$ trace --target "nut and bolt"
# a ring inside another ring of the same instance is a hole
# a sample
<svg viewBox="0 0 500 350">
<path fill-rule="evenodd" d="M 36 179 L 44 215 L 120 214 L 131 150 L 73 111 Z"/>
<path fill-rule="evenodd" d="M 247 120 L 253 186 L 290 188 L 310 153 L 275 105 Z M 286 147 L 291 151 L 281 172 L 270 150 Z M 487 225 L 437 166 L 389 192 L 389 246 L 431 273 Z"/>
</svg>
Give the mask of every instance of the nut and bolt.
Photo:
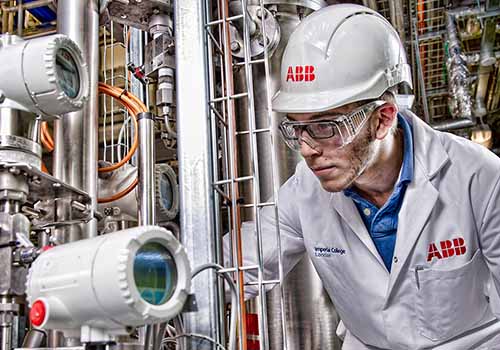
<svg viewBox="0 0 500 350">
<path fill-rule="evenodd" d="M 238 51 L 240 49 L 241 45 L 238 43 L 240 42 L 234 41 L 232 42 L 231 43 L 231 50 L 234 51 Z"/>
</svg>

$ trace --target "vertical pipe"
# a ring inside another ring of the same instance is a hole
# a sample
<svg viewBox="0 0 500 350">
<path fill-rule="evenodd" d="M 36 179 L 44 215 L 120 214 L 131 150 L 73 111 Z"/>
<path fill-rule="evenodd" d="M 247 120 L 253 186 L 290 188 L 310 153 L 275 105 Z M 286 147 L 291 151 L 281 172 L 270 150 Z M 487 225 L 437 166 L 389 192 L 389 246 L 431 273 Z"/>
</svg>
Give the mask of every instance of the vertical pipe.
<svg viewBox="0 0 500 350">
<path fill-rule="evenodd" d="M 18 8 L 17 15 L 18 15 L 17 20 L 17 35 L 20 37 L 22 37 L 23 33 L 24 21 L 24 13 L 23 2 L 22 0 L 18 0 L 17 4 Z"/>
<path fill-rule="evenodd" d="M 212 187 L 212 180 L 209 113 L 208 106 L 208 81 L 205 29 L 205 1 L 195 0 L 175 1 L 175 20 L 177 104 L 178 150 L 181 206 L 181 242 L 185 246 L 193 267 L 210 262 L 215 262 L 214 215 Z M 186 332 L 204 334 L 216 340 L 219 333 L 217 328 L 218 322 L 217 286 L 215 274 L 211 272 L 202 277 L 195 278 L 192 283 L 192 292 L 196 294 L 199 313 L 187 313 L 184 317 L 184 327 Z M 207 342 L 197 343 L 197 349 L 215 349 L 214 345 Z"/>
<path fill-rule="evenodd" d="M 155 176 L 154 172 L 155 156 L 154 139 L 155 141 L 154 126 L 154 116 L 150 113 L 141 113 L 137 116 L 138 120 L 139 143 L 138 150 L 138 164 L 139 186 L 139 196 L 140 196 L 138 205 L 139 213 L 139 225 L 153 225 L 155 222 Z"/>
<path fill-rule="evenodd" d="M 11 350 L 12 348 L 12 328 L 11 324 L 7 323 L 6 324 L 2 324 L 0 325 L 1 331 L 1 335 L 0 350 Z"/>
<path fill-rule="evenodd" d="M 67 35 L 79 45 L 87 62 L 90 75 L 90 91 L 89 100 L 84 106 L 82 111 L 74 112 L 63 115 L 60 120 L 55 122 L 55 127 L 54 175 L 66 183 L 88 192 L 92 199 L 92 204 L 94 211 L 96 207 L 97 181 L 97 142 L 98 108 L 97 95 L 98 67 L 98 0 L 61 0 L 58 4 L 58 32 Z M 60 242 L 77 240 L 84 237 L 91 237 L 96 235 L 96 223 L 94 218 L 90 223 L 84 226 L 84 233 L 79 225 L 74 225 L 56 230 L 56 236 Z M 57 209 L 58 220 L 70 219 L 71 210 L 68 203 L 61 203 Z"/>
</svg>

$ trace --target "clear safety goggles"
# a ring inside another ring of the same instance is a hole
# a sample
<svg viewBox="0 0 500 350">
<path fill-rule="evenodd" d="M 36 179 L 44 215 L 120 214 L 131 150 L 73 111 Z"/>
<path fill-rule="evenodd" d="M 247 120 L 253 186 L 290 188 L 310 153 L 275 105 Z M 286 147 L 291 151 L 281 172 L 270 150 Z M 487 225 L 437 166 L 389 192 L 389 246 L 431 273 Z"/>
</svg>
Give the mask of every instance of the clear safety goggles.
<svg viewBox="0 0 500 350">
<path fill-rule="evenodd" d="M 285 117 L 279 126 L 283 138 L 286 144 L 294 151 L 300 151 L 302 142 L 304 142 L 310 147 L 315 149 L 316 147 L 314 140 L 332 139 L 329 143 L 339 148 L 343 147 L 352 142 L 361 130 L 371 114 L 375 109 L 386 103 L 386 101 L 378 100 L 368 103 L 356 109 L 348 114 L 332 117 L 327 116 L 320 119 L 308 121 L 295 121 Z"/>
</svg>

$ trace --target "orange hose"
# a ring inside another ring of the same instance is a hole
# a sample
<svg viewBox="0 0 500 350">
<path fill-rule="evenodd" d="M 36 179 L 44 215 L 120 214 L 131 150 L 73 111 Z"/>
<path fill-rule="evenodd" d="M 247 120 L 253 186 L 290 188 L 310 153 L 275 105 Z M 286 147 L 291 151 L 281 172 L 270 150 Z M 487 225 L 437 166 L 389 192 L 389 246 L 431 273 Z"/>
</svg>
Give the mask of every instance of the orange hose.
<svg viewBox="0 0 500 350">
<path fill-rule="evenodd" d="M 135 189 L 135 188 L 138 184 L 138 179 L 136 178 L 129 186 L 122 191 L 116 194 L 109 197 L 102 198 L 98 198 L 98 203 L 102 204 L 112 202 L 124 197 L 125 196 Z"/>
<path fill-rule="evenodd" d="M 137 114 L 148 111 L 147 107 L 142 102 L 139 98 L 125 90 L 103 83 L 99 83 L 98 87 L 100 93 L 103 93 L 116 99 L 121 105 L 127 109 L 131 116 L 135 131 L 133 143 L 129 151 L 121 161 L 106 167 L 99 168 L 98 172 L 104 173 L 113 171 L 119 168 L 128 162 L 132 157 L 138 146 L 138 124 L 136 118 Z M 138 179 L 136 178 L 132 184 L 122 191 L 110 197 L 104 198 L 98 198 L 98 203 L 108 203 L 119 199 L 125 196 L 133 190 L 138 185 Z M 51 153 L 54 148 L 54 141 L 51 135 L 46 122 L 42 123 L 41 137 L 42 143 Z"/>
<path fill-rule="evenodd" d="M 54 149 L 54 142 L 51 136 L 48 128 L 48 124 L 47 122 L 43 122 L 41 126 L 41 137 L 42 145 L 51 153 Z"/>
<path fill-rule="evenodd" d="M 104 93 L 114 98 L 127 109 L 132 116 L 132 119 L 134 126 L 135 131 L 133 143 L 129 151 L 123 159 L 119 162 L 109 166 L 97 169 L 100 172 L 110 172 L 119 168 L 129 161 L 135 152 L 138 146 L 138 126 L 137 121 L 135 116 L 142 112 L 147 112 L 147 108 L 135 95 L 128 93 L 128 91 L 108 85 L 103 83 L 99 83 L 99 91 Z"/>
</svg>

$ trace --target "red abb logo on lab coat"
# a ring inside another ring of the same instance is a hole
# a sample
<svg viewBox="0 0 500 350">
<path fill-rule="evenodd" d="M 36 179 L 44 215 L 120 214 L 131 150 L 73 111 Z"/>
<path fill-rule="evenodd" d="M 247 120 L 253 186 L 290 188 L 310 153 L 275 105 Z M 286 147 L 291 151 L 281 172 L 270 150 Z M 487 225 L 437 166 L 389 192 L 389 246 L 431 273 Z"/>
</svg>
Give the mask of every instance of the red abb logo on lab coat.
<svg viewBox="0 0 500 350">
<path fill-rule="evenodd" d="M 441 259 L 450 257 L 455 256 L 463 255 L 467 249 L 465 244 L 465 240 L 461 237 L 457 238 L 450 240 L 446 240 L 439 242 L 439 248 L 434 242 L 429 245 L 428 253 L 427 262 L 431 262 L 433 258 Z"/>
<path fill-rule="evenodd" d="M 307 65 L 303 66 L 294 66 L 296 67 L 289 66 L 287 72 L 286 81 L 299 82 L 305 81 L 306 82 L 310 82 L 314 81 L 316 77 L 314 73 L 315 69 L 315 67 L 310 65 Z"/>
</svg>

